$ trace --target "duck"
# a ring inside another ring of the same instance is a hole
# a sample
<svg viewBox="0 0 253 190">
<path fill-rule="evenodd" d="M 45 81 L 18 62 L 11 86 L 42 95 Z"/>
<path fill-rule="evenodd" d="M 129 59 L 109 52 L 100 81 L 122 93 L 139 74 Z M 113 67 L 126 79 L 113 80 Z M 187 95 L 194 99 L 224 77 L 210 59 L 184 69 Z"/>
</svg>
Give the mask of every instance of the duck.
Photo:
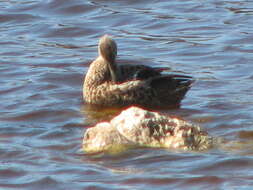
<svg viewBox="0 0 253 190">
<path fill-rule="evenodd" d="M 162 108 L 179 107 L 182 100 L 187 92 L 191 87 L 194 81 L 194 79 L 190 76 L 178 74 L 164 74 L 163 72 L 170 69 L 166 67 L 153 67 L 145 65 L 123 64 L 117 64 L 116 58 L 117 56 L 117 43 L 107 34 L 100 38 L 98 45 L 98 56 L 90 65 L 84 79 L 83 90 L 83 97 L 85 102 L 90 105 L 94 105 L 106 107 L 125 107 L 133 105 L 153 109 L 157 108 L 162 109 Z"/>
</svg>

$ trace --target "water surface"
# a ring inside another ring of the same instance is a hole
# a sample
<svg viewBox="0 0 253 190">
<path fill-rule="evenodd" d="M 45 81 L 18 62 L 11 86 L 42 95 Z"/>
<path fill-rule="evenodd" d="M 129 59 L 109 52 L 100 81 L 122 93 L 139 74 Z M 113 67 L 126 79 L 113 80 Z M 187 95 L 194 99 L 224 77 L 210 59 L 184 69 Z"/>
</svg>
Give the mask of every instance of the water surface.
<svg viewBox="0 0 253 190">
<path fill-rule="evenodd" d="M 7 189 L 166 189 L 250 189 L 253 184 L 253 82 L 253 2 L 246 0 L 232 0 L 224 1 L 208 0 L 170 1 L 140 0 L 114 1 L 96 0 L 92 1 L 78 0 L 49 0 L 45 1 L 31 0 L 8 1 L 2 0 L 0 4 L 0 89 L 0 189 Z M 88 126 L 107 116 L 108 112 L 90 110 L 82 101 L 82 83 L 89 64 L 97 55 L 97 46 L 98 38 L 106 33 L 113 35 L 118 44 L 120 62 L 140 63 L 153 66 L 167 66 L 181 73 L 194 76 L 197 80 L 185 98 L 180 109 L 165 111 L 170 114 L 175 114 L 202 126 L 212 135 L 226 138 L 230 141 L 242 143 L 226 149 L 218 148 L 206 152 L 182 153 L 156 149 L 143 149 L 133 150 L 117 156 L 87 156 L 81 150 L 82 136 Z"/>
</svg>

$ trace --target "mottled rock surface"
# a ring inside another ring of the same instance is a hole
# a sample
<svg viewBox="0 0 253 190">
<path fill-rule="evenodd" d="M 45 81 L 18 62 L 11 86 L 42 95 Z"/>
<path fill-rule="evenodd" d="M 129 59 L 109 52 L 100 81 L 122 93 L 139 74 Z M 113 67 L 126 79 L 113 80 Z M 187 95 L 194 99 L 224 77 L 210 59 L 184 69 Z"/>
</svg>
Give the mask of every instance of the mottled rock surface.
<svg viewBox="0 0 253 190">
<path fill-rule="evenodd" d="M 102 122 L 93 127 L 86 130 L 83 141 L 83 148 L 87 153 L 104 152 L 104 151 L 115 152 L 122 151 L 128 148 L 137 147 L 152 147 L 182 150 L 194 150 L 201 151 L 206 150 L 212 147 L 212 137 L 208 136 L 207 132 L 204 131 L 198 126 L 179 118 L 170 116 L 156 112 L 148 111 L 134 106 L 125 110 L 108 122 Z"/>
</svg>

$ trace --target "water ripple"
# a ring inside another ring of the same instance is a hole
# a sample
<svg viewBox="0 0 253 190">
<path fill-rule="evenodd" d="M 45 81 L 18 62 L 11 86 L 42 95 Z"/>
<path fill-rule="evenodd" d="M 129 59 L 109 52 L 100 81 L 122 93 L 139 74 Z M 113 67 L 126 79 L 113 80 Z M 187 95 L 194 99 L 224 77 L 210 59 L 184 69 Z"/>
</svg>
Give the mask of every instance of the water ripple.
<svg viewBox="0 0 253 190">
<path fill-rule="evenodd" d="M 252 27 L 253 3 L 246 0 L 208 1 L 174 1 L 140 0 L 114 1 L 96 0 L 84 1 L 50 0 L 44 1 L 34 0 L 12 1 L 3 0 L 0 4 L 0 74 L 0 102 L 0 189 L 169 189 L 249 189 L 253 186 L 252 159 L 252 126 L 253 112 L 252 89 L 253 31 Z M 194 76 L 197 81 L 184 99 L 180 109 L 166 110 L 165 112 L 183 117 L 201 125 L 212 135 L 226 138 L 227 142 L 208 152 L 192 152 L 186 153 L 157 149 L 137 149 L 116 156 L 106 155 L 87 155 L 81 151 L 82 135 L 88 127 L 100 120 L 108 119 L 119 112 L 119 110 L 91 109 L 82 101 L 82 86 L 84 75 L 90 63 L 97 55 L 98 38 L 105 33 L 112 34 L 118 43 L 118 59 L 119 63 L 141 64 L 170 67 L 174 71 Z"/>
</svg>

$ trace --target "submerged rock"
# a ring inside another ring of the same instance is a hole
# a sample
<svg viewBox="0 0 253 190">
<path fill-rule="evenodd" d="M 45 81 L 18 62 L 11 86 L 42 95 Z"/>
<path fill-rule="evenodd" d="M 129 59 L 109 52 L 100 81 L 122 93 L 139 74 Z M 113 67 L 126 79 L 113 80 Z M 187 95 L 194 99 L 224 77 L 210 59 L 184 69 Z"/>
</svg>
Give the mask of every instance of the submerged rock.
<svg viewBox="0 0 253 190">
<path fill-rule="evenodd" d="M 129 148 L 138 147 L 151 147 L 172 149 L 181 150 L 197 150 L 201 151 L 206 150 L 212 147 L 212 137 L 208 136 L 207 132 L 203 131 L 200 127 L 179 118 L 170 116 L 156 112 L 148 111 L 138 107 L 133 106 L 125 110 L 108 122 L 102 122 L 93 127 L 86 130 L 83 141 L 83 148 L 87 153 L 106 152 L 118 152 Z"/>
</svg>

